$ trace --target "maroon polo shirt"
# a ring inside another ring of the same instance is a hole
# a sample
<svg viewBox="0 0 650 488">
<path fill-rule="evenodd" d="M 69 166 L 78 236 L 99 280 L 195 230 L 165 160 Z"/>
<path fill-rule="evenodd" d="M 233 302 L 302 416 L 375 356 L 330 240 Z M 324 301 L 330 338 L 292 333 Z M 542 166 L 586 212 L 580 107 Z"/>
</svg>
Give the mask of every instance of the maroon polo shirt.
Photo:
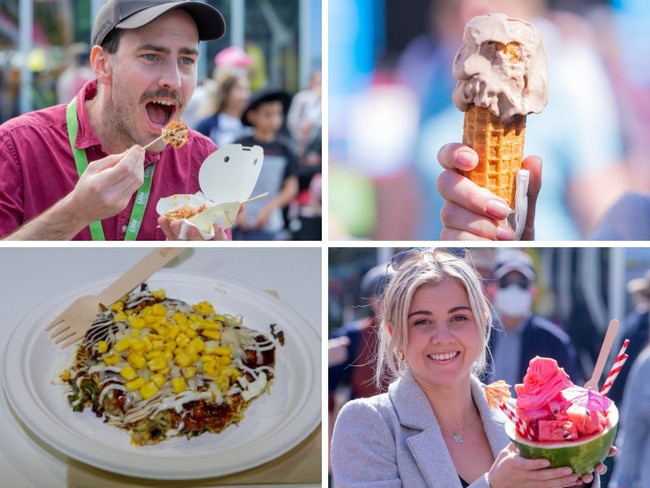
<svg viewBox="0 0 650 488">
<path fill-rule="evenodd" d="M 39 215 L 72 191 L 79 179 L 69 141 L 66 120 L 66 105 L 59 105 L 19 116 L 0 126 L 0 237 L 6 236 L 32 218 Z M 165 235 L 157 226 L 156 204 L 160 198 L 176 194 L 193 194 L 200 190 L 198 179 L 199 168 L 207 156 L 216 150 L 214 143 L 208 138 L 195 131 L 190 131 L 188 142 L 180 150 L 168 146 L 159 154 L 146 153 L 145 166 L 156 163 L 150 195 L 137 240 L 165 240 Z M 98 82 L 94 80 L 85 85 L 77 96 L 77 109 L 79 128 L 75 146 L 86 151 L 89 164 L 108 155 L 92 129 L 84 102 L 96 96 Z M 106 240 L 123 240 L 135 199 L 135 193 L 126 208 L 116 215 L 102 221 Z M 91 235 L 88 227 L 75 236 L 74 240 L 91 240 Z"/>
</svg>

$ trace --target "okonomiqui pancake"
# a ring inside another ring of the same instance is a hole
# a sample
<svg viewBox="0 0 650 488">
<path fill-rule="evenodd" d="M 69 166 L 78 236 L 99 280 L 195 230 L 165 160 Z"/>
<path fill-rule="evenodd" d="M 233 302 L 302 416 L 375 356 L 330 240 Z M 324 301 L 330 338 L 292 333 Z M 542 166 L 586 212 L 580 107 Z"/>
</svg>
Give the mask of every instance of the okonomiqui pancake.
<svg viewBox="0 0 650 488">
<path fill-rule="evenodd" d="M 523 159 L 526 118 L 528 114 L 541 112 L 547 103 L 548 88 L 546 58 L 540 33 L 531 22 L 508 17 L 504 14 L 495 13 L 472 18 L 464 28 L 463 44 L 456 54 L 453 65 L 453 75 L 458 81 L 452 95 L 453 102 L 464 114 L 463 144 L 470 146 L 478 153 L 479 163 L 473 171 L 461 172 L 477 184 L 488 189 L 505 200 L 511 208 L 515 208 L 515 178 Z"/>
<path fill-rule="evenodd" d="M 269 336 L 245 326 L 242 317 L 218 313 L 212 304 L 205 301 L 192 305 L 176 299 L 167 298 L 164 290 L 150 291 L 145 283 L 141 288 L 101 311 L 75 351 L 71 366 L 62 372 L 61 379 L 68 385 L 67 398 L 72 410 L 79 413 L 88 407 L 107 423 L 128 431 L 135 446 L 153 444 L 177 436 L 194 437 L 208 432 L 215 434 L 240 421 L 252 401 L 270 392 L 275 374 L 276 348 L 284 343 L 284 335 L 271 323 Z"/>
</svg>

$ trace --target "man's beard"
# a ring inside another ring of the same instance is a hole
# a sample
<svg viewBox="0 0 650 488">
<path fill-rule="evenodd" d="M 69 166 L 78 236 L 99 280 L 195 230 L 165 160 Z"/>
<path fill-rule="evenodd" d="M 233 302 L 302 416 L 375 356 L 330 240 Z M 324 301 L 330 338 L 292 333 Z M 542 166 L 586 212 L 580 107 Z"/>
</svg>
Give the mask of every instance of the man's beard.
<svg viewBox="0 0 650 488">
<path fill-rule="evenodd" d="M 103 115 L 104 120 L 101 122 L 106 124 L 109 129 L 108 134 L 110 146 L 119 146 L 122 150 L 126 150 L 136 144 L 145 145 L 147 141 L 144 141 L 138 133 L 138 129 L 135 122 L 139 105 L 135 103 L 126 103 L 124 100 L 116 99 L 115 95 L 117 92 L 114 88 L 109 99 L 110 105 L 106 106 Z"/>
</svg>

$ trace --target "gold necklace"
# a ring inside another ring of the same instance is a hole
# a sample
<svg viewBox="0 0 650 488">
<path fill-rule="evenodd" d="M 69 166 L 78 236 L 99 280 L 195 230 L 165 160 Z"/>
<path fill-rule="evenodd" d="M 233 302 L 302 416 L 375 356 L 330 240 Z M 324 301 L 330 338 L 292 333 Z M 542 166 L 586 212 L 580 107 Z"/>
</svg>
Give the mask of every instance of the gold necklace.
<svg viewBox="0 0 650 488">
<path fill-rule="evenodd" d="M 455 443 L 462 443 L 463 439 L 462 434 L 470 428 L 478 417 L 478 411 L 475 411 L 474 415 L 470 422 L 463 428 L 458 430 L 449 430 L 445 428 L 440 425 L 439 426 L 442 431 L 452 435 L 452 437 Z"/>
</svg>

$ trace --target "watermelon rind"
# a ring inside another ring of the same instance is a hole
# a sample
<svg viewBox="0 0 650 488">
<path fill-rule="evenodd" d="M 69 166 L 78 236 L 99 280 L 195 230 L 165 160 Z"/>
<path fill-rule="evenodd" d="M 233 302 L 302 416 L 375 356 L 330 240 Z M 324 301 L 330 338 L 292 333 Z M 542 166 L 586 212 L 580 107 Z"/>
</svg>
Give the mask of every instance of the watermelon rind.
<svg viewBox="0 0 650 488">
<path fill-rule="evenodd" d="M 510 422 L 506 422 L 506 432 L 508 436 L 516 446 L 521 456 L 528 459 L 546 459 L 550 461 L 550 468 L 570 466 L 576 474 L 581 476 L 592 472 L 597 464 L 603 462 L 607 456 L 614 442 L 619 418 L 617 407 L 613 404 L 607 409 L 610 426 L 600 433 L 576 442 L 544 443 L 527 441 L 516 435 L 514 424 Z"/>
</svg>

